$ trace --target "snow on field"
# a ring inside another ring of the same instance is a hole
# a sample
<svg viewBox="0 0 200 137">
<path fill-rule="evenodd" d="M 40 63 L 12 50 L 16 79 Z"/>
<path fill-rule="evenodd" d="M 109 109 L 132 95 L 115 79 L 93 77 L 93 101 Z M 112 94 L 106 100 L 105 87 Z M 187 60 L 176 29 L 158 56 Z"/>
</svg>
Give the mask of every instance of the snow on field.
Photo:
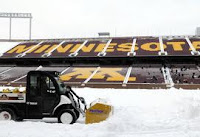
<svg viewBox="0 0 200 137">
<path fill-rule="evenodd" d="M 0 45 L 1 49 L 0 54 L 1 54 L 7 51 L 20 43 L 21 42 L 0 42 Z"/>
<path fill-rule="evenodd" d="M 102 98 L 106 99 L 111 102 L 114 107 L 114 113 L 112 117 L 105 121 L 100 123 L 84 125 L 84 119 L 82 116 L 75 124 L 71 125 L 65 125 L 53 122 L 48 120 L 38 121 L 30 121 L 16 122 L 10 121 L 12 122 L 0 121 L 0 137 L 70 137 L 200 137 L 200 94 L 199 90 L 179 90 L 175 89 L 163 90 L 150 90 L 128 89 L 100 89 L 85 88 L 81 89 L 74 89 L 77 93 L 79 95 L 84 97 L 88 103 L 91 102 L 97 98 Z"/>
</svg>

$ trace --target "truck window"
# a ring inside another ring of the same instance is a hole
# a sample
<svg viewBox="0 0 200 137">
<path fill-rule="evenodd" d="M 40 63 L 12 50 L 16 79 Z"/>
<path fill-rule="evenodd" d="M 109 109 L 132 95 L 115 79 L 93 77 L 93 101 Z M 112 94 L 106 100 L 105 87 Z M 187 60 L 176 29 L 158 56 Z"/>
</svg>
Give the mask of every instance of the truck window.
<svg viewBox="0 0 200 137">
<path fill-rule="evenodd" d="M 48 93 L 55 93 L 55 87 L 52 81 L 49 77 L 45 76 L 43 76 L 42 79 L 41 83 L 43 83 L 41 85 L 44 90 L 44 93 L 46 91 Z"/>
<path fill-rule="evenodd" d="M 30 92 L 31 90 L 30 95 L 33 96 L 37 96 L 41 95 L 40 90 L 40 76 L 38 75 L 31 75 L 30 78 Z"/>
<path fill-rule="evenodd" d="M 48 76 L 47 78 L 47 82 L 49 90 L 50 89 L 55 89 L 55 87 L 51 79 L 50 80 Z"/>
</svg>

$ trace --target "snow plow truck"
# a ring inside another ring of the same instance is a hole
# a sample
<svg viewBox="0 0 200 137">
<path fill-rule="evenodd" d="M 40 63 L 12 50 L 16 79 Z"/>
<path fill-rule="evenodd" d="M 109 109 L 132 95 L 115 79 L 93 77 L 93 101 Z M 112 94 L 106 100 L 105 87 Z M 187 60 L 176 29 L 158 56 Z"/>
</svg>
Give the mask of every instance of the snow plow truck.
<svg viewBox="0 0 200 137">
<path fill-rule="evenodd" d="M 100 99 L 98 99 L 90 103 L 90 107 L 87 109 L 86 103 L 84 98 L 79 96 L 74 92 L 70 86 L 65 86 L 64 82 L 61 81 L 59 77 L 59 72 L 55 71 L 30 71 L 27 75 L 26 87 L 0 87 L 0 120 L 8 120 L 21 121 L 24 119 L 34 119 L 53 118 L 57 118 L 59 123 L 67 124 L 71 124 L 75 123 L 81 114 L 85 117 L 85 123 L 88 124 L 94 123 L 98 123 L 107 119 L 112 113 L 112 106 L 108 104 Z"/>
<path fill-rule="evenodd" d="M 57 117 L 59 123 L 72 124 L 78 119 L 80 114 L 85 114 L 86 106 L 85 100 L 83 97 L 79 97 L 69 86 L 65 86 L 63 82 L 59 78 L 59 72 L 53 71 L 30 71 L 27 75 L 27 82 L 25 88 L 12 88 L 14 89 L 0 87 L 3 89 L 0 93 L 0 120 L 8 120 L 21 121 L 24 119 L 41 119 L 45 117 Z"/>
</svg>

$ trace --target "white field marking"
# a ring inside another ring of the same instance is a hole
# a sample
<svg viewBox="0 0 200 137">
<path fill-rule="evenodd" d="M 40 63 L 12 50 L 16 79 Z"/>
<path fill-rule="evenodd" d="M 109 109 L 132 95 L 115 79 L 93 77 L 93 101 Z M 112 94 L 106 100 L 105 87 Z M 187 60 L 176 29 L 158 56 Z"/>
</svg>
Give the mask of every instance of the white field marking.
<svg viewBox="0 0 200 137">
<path fill-rule="evenodd" d="M 165 67 L 162 67 L 163 74 L 165 81 L 166 84 L 170 86 L 168 87 L 173 87 L 174 85 L 174 83 L 170 73 L 170 69 L 167 67 L 163 68 Z M 165 74 L 165 75 L 164 76 L 164 74 Z"/>
<path fill-rule="evenodd" d="M 174 83 L 170 73 L 170 69 L 168 68 L 167 67 L 168 78 L 169 76 L 170 87 L 173 87 L 174 85 Z"/>
<path fill-rule="evenodd" d="M 36 67 L 36 70 L 41 70 L 39 69 L 44 68 L 40 65 L 37 69 Z"/>
<path fill-rule="evenodd" d="M 67 41 L 61 41 L 63 42 L 59 43 L 59 45 L 58 45 L 50 51 L 47 53 L 51 53 L 55 50 L 65 42 Z"/>
<path fill-rule="evenodd" d="M 95 71 L 82 83 L 81 86 L 85 86 L 86 82 L 87 84 L 89 80 L 99 71 L 100 67 L 97 67 Z"/>
<path fill-rule="evenodd" d="M 85 40 L 81 45 L 75 52 L 70 54 L 69 56 L 77 56 L 78 54 L 78 53 L 88 41 L 89 40 Z"/>
<path fill-rule="evenodd" d="M 13 83 L 20 80 L 21 79 L 26 77 L 28 75 L 23 75 L 25 76 L 21 76 L 21 77 L 14 80 L 9 83 Z"/>
<path fill-rule="evenodd" d="M 20 80 L 21 79 L 25 78 L 27 75 L 27 74 L 23 76 L 21 76 L 21 77 L 14 80 L 9 83 L 13 83 Z M 40 67 L 36 68 L 36 70 L 40 70 L 42 67 L 43 66 L 38 66 Z"/>
<path fill-rule="evenodd" d="M 198 50 L 197 52 L 196 50 L 191 42 L 187 36 L 185 38 L 187 42 L 192 50 L 191 54 L 194 55 L 196 53 L 199 55 L 200 54 Z"/>
<path fill-rule="evenodd" d="M 42 57 L 46 55 L 48 56 L 49 55 L 50 56 L 53 51 L 54 51 L 65 42 L 67 41 L 62 41 L 62 42 L 57 45 L 57 46 L 47 53 L 43 54 Z"/>
<path fill-rule="evenodd" d="M 99 55 L 97 56 L 105 56 L 106 55 L 106 51 L 110 44 L 112 40 L 111 38 L 107 43 L 103 50 L 97 54 Z"/>
<path fill-rule="evenodd" d="M 69 67 L 65 69 L 60 73 L 62 74 L 66 72 L 70 67 Z"/>
<path fill-rule="evenodd" d="M 161 52 L 164 52 L 163 41 L 161 35 L 159 38 L 160 48 Z"/>
<path fill-rule="evenodd" d="M 128 69 L 124 80 L 122 86 L 126 86 L 127 83 L 129 79 L 132 69 L 132 67 L 129 67 Z"/>
<path fill-rule="evenodd" d="M 135 54 L 135 49 L 137 38 L 134 38 L 132 44 L 131 51 L 127 53 L 127 56 L 131 56 L 129 55 L 131 54 L 135 55 L 136 53 Z"/>
<path fill-rule="evenodd" d="M 200 71 L 200 67 L 198 66 L 196 66 L 198 70 L 199 71 Z"/>
<path fill-rule="evenodd" d="M 187 36 L 185 38 L 187 42 L 192 50 L 192 51 L 196 51 L 196 50 L 193 46 L 191 42 Z"/>
<path fill-rule="evenodd" d="M 162 67 L 162 70 L 161 68 L 165 82 L 165 84 L 169 84 L 169 82 L 165 71 L 166 71 L 164 67 Z"/>
<path fill-rule="evenodd" d="M 162 36 L 159 37 L 159 38 L 160 52 L 157 54 L 162 55 L 167 55 L 167 53 L 168 52 L 164 51 L 163 42 Z"/>
<path fill-rule="evenodd" d="M 23 53 L 25 54 L 30 51 L 36 47 L 41 45 L 43 42 L 42 40 L 40 43 L 39 41 L 39 43 L 28 50 Z"/>
<path fill-rule="evenodd" d="M 0 75 L 5 73 L 13 69 L 15 67 L 12 67 L 8 69 L 3 71 L 3 72 L 0 73 Z"/>
<path fill-rule="evenodd" d="M 21 57 L 25 56 L 27 52 L 28 52 L 41 45 L 44 41 L 43 41 L 39 42 L 39 43 L 28 50 L 24 52 L 17 55 L 16 57 Z"/>
</svg>

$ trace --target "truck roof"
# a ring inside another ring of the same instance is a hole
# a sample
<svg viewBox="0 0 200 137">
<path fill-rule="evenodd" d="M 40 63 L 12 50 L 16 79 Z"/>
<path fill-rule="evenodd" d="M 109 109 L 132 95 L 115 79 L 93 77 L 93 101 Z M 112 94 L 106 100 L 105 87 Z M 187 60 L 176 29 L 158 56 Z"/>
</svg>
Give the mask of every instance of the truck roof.
<svg viewBox="0 0 200 137">
<path fill-rule="evenodd" d="M 29 71 L 28 74 L 31 73 L 46 73 L 47 75 L 47 73 L 54 76 L 54 77 L 58 77 L 60 74 L 60 72 L 56 71 L 46 71 L 37 70 L 33 71 Z"/>
</svg>

